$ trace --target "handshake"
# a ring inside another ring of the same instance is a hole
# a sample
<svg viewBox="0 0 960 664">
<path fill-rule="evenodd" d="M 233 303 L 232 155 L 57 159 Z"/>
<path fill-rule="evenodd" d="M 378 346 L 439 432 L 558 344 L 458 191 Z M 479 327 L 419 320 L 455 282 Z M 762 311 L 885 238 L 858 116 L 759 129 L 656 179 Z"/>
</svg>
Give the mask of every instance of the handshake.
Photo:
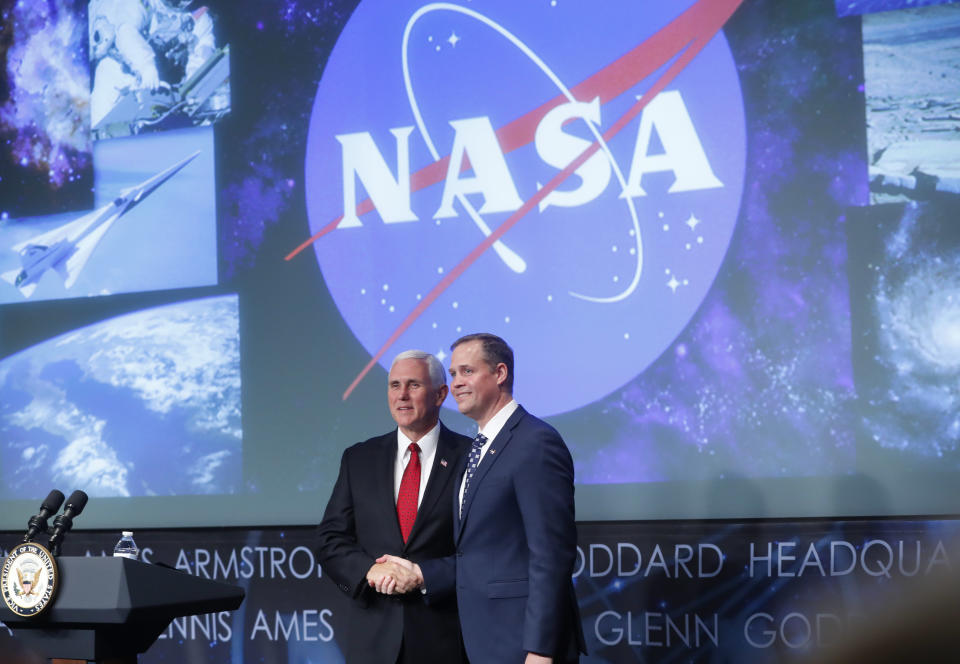
<svg viewBox="0 0 960 664">
<path fill-rule="evenodd" d="M 369 586 L 378 592 L 386 595 L 403 594 L 422 587 L 424 581 L 419 565 L 408 560 L 393 555 L 382 555 L 369 570 L 366 576 Z"/>
</svg>

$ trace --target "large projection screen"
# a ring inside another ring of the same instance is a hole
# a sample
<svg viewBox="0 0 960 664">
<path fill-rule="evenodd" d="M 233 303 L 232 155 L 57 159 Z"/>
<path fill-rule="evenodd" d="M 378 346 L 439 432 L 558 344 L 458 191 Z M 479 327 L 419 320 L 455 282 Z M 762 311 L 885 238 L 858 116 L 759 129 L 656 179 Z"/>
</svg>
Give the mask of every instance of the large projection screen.
<svg viewBox="0 0 960 664">
<path fill-rule="evenodd" d="M 560 430 L 574 456 L 580 520 L 938 515 L 960 511 L 960 124 L 960 5 L 946 2 L 721 0 L 570 2 L 349 0 L 315 3 L 238 0 L 42 0 L 12 4 L 2 12 L 0 122 L 0 530 L 20 530 L 51 488 L 92 496 L 78 528 L 306 524 L 319 521 L 346 446 L 393 428 L 386 406 L 386 373 L 393 355 L 410 347 L 434 352 L 447 364 L 453 339 L 476 330 L 501 334 L 516 350 L 516 400 Z M 448 426 L 471 435 L 475 428 L 450 399 L 440 416 Z"/>
</svg>

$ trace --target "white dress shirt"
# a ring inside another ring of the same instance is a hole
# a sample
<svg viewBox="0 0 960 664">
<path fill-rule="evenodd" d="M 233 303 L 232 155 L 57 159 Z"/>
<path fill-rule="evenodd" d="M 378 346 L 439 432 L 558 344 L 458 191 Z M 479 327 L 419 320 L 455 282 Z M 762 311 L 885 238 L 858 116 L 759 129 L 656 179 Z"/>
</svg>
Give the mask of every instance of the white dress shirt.
<svg viewBox="0 0 960 664">
<path fill-rule="evenodd" d="M 422 500 L 432 468 L 438 444 L 440 432 L 440 425 L 439 421 L 434 427 L 417 442 L 420 448 L 421 474 L 418 499 L 418 508 Z M 397 452 L 395 466 L 394 501 L 396 503 L 403 474 L 411 456 L 409 446 L 412 441 L 398 428 Z"/>
</svg>

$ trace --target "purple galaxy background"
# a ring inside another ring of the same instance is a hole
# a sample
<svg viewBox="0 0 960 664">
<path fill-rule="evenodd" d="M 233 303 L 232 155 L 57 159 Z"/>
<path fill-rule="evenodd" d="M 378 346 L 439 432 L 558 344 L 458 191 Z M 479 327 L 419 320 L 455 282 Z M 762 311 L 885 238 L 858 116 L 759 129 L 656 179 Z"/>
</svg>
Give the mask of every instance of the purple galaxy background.
<svg viewBox="0 0 960 664">
<path fill-rule="evenodd" d="M 867 191 L 859 20 L 836 20 L 829 7 L 806 3 L 788 8 L 755 2 L 742 6 L 724 29 L 742 77 L 748 124 L 747 174 L 743 207 L 724 268 L 691 324 L 655 364 L 624 388 L 589 409 L 595 414 L 584 422 L 554 418 L 567 439 L 605 441 L 598 445 L 572 444 L 580 483 L 607 483 L 688 479 L 845 474 L 854 470 L 856 460 L 851 402 L 853 398 L 847 284 L 844 276 L 846 247 L 841 213 L 846 205 L 865 202 Z M 569 431 L 586 427 L 579 437 Z"/>
<path fill-rule="evenodd" d="M 3 68 L 0 86 L 0 224 L 12 218 L 78 210 L 91 207 L 93 203 L 92 147 L 89 123 L 89 81 L 87 47 L 86 3 L 82 0 L 31 0 L 17 2 L 7 1 L 0 4 L 0 62 Z"/>
<path fill-rule="evenodd" d="M 273 228 L 283 219 L 290 218 L 296 234 L 305 228 L 295 221 L 303 218 L 303 158 L 312 103 L 324 64 L 340 32 L 359 0 L 316 3 L 293 0 L 276 3 L 227 3 L 221 13 L 227 41 L 256 44 L 258 49 L 234 49 L 232 56 L 232 121 L 224 129 L 233 129 L 231 140 L 221 143 L 219 162 L 221 166 L 220 207 L 221 230 L 220 243 L 222 280 L 228 281 L 254 266 L 268 229 Z M 267 252 L 271 261 L 276 258 L 274 252 Z M 298 243 L 307 237 L 294 235 Z M 279 52 L 291 55 L 279 58 Z"/>
<path fill-rule="evenodd" d="M 383 394 L 378 382 L 375 402 L 364 396 L 345 404 L 340 400 L 345 375 L 366 361 L 327 297 L 317 265 L 308 254 L 289 262 L 283 258 L 309 236 L 303 179 L 305 147 L 313 103 L 324 65 L 342 29 L 359 0 L 316 2 L 293 0 L 269 3 L 219 1 L 223 39 L 235 46 L 231 52 L 231 114 L 217 125 L 218 203 L 220 284 L 241 293 L 241 339 L 244 382 L 244 483 L 249 492 L 327 491 L 332 486 L 343 444 L 370 436 L 370 426 L 386 427 L 390 416 L 379 407 Z"/>
</svg>

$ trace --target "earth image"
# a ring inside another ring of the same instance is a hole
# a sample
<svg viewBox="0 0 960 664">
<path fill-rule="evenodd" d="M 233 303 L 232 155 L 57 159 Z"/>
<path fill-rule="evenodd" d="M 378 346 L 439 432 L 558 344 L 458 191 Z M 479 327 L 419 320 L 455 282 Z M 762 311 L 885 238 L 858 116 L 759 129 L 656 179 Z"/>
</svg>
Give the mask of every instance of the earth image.
<svg viewBox="0 0 960 664">
<path fill-rule="evenodd" d="M 44 497 L 52 486 L 84 489 L 91 497 L 234 493 L 240 489 L 242 466 L 241 391 L 237 296 L 222 296 L 167 305 L 112 318 L 47 340 L 0 361 L 0 498 Z"/>
</svg>

